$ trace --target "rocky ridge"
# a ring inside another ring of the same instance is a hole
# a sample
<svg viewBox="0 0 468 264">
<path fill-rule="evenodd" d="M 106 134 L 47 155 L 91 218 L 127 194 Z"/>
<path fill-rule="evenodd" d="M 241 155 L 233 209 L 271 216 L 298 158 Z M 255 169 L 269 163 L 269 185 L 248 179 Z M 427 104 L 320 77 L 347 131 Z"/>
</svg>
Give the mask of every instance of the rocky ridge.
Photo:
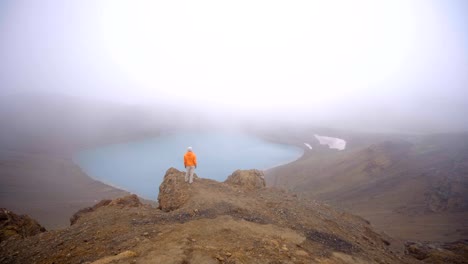
<svg viewBox="0 0 468 264">
<path fill-rule="evenodd" d="M 139 203 L 135 195 L 111 201 L 104 201 L 93 207 L 79 212 L 72 218 L 73 225 L 63 230 L 50 231 L 22 239 L 10 238 L 0 243 L 0 263 L 160 263 L 338 263 L 418 263 L 416 259 L 409 257 L 398 251 L 396 242 L 384 235 L 376 233 L 367 221 L 359 217 L 335 210 L 326 205 L 312 200 L 300 199 L 294 194 L 264 186 L 262 174 L 257 171 L 237 171 L 223 183 L 197 177 L 192 185 L 184 182 L 184 172 L 171 168 L 167 172 L 160 187 L 159 208 Z"/>
<path fill-rule="evenodd" d="M 35 220 L 26 215 L 18 215 L 4 208 L 0 208 L 0 242 L 9 239 L 10 237 L 15 238 L 23 238 L 36 235 L 47 230 L 43 227 Z"/>
</svg>

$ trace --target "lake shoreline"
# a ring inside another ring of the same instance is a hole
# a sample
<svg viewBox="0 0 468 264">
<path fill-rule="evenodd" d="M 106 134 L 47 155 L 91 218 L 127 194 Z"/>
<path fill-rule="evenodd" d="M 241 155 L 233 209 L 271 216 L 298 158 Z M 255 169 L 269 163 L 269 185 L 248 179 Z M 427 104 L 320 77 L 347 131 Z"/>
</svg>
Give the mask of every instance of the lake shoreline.
<svg viewBox="0 0 468 264">
<path fill-rule="evenodd" d="M 196 172 L 200 177 L 219 181 L 223 181 L 237 169 L 257 169 L 265 171 L 299 160 L 305 153 L 304 148 L 252 134 L 248 133 L 228 133 L 224 132 L 198 133 L 182 133 L 172 132 L 162 136 L 129 142 L 122 142 L 94 149 L 88 149 L 77 154 L 73 157 L 73 161 L 91 178 L 111 186 L 137 194 L 143 198 L 155 201 L 158 193 L 154 190 L 168 168 L 172 167 L 183 170 L 182 157 L 186 147 L 193 141 L 195 153 L 199 156 L 199 166 Z M 120 166 L 120 169 L 114 171 L 110 176 L 106 176 L 116 166 Z M 129 183 L 128 175 L 132 175 L 132 179 Z M 223 156 L 218 155 L 223 152 Z M 145 186 L 141 186 L 143 181 Z"/>
</svg>

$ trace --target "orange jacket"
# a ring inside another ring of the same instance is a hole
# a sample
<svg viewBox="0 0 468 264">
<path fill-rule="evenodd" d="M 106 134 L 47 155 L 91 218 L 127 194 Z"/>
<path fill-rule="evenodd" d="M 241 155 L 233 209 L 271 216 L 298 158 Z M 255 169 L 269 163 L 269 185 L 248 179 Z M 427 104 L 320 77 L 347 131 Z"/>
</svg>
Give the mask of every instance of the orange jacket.
<svg viewBox="0 0 468 264">
<path fill-rule="evenodd" d="M 197 162 L 195 153 L 188 151 L 184 156 L 184 166 L 197 166 Z"/>
</svg>

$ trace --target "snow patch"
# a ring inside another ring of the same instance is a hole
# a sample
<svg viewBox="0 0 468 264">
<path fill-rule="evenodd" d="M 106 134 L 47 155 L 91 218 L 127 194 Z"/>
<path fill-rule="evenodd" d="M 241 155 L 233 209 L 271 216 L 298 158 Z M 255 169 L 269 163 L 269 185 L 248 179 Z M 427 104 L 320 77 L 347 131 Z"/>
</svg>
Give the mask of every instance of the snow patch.
<svg viewBox="0 0 468 264">
<path fill-rule="evenodd" d="M 328 145 L 330 149 L 334 149 L 343 150 L 346 148 L 346 141 L 342 139 L 338 138 L 324 136 L 320 136 L 316 134 L 314 135 L 321 145 Z"/>
<path fill-rule="evenodd" d="M 310 149 L 312 149 L 312 146 L 310 144 L 306 143 L 303 144 Z"/>
</svg>

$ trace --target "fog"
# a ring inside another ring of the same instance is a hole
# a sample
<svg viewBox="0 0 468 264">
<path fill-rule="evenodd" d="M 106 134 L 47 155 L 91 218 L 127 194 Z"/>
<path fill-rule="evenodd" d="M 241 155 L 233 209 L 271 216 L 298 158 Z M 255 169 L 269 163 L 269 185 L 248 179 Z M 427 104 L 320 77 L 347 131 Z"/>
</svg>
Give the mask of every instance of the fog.
<svg viewBox="0 0 468 264">
<path fill-rule="evenodd" d="M 14 1 L 0 1 L 0 95 L 4 104 L 2 111 L 7 112 L 6 102 L 16 106 L 9 98 L 61 96 L 113 105 L 121 104 L 132 109 L 124 120 L 148 118 L 143 123 L 153 122 L 162 126 L 168 124 L 157 120 L 165 118 L 179 124 L 196 123 L 203 118 L 220 124 L 256 122 L 270 125 L 285 122 L 362 131 L 420 133 L 467 131 L 468 96 L 468 3 L 463 0 L 431 0 L 281 1 Z M 17 119 L 21 108 L 4 115 L 4 119 Z M 33 111 L 36 100 L 30 98 L 23 112 Z M 95 116 L 86 106 L 82 115 Z"/>
</svg>

